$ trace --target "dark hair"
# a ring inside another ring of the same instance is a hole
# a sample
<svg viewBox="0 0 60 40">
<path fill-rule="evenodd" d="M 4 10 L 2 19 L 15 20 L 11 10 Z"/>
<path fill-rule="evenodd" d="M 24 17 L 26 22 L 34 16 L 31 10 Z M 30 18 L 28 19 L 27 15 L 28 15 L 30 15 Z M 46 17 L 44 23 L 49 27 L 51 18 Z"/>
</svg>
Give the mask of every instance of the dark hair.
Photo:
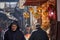
<svg viewBox="0 0 60 40">
<path fill-rule="evenodd" d="M 39 29 L 40 27 L 40 25 L 36 25 L 36 29 Z"/>
<path fill-rule="evenodd" d="M 28 27 L 30 27 L 30 25 L 25 26 Z"/>
<path fill-rule="evenodd" d="M 13 24 L 17 26 L 17 30 L 19 30 L 20 27 L 19 26 L 17 21 L 13 21 L 15 22 L 12 22 L 8 28 L 9 28 L 10 31 L 11 29 L 11 27 Z"/>
</svg>

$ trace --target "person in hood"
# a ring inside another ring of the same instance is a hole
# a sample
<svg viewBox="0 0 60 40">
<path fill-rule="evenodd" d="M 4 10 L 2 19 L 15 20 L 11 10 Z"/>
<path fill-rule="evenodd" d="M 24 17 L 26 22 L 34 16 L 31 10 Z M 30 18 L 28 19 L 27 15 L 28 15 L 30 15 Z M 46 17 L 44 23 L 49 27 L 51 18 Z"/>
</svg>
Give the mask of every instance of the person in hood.
<svg viewBox="0 0 60 40">
<path fill-rule="evenodd" d="M 45 31 L 41 29 L 40 25 L 36 25 L 36 29 L 38 29 L 32 33 L 29 39 L 30 40 L 49 40 L 49 39 L 46 32 Z"/>
<path fill-rule="evenodd" d="M 19 26 L 17 22 L 15 20 L 12 24 L 11 22 L 11 25 L 10 25 L 8 30 L 6 31 L 4 36 L 4 40 L 25 40 L 24 34 L 19 30 Z"/>
</svg>

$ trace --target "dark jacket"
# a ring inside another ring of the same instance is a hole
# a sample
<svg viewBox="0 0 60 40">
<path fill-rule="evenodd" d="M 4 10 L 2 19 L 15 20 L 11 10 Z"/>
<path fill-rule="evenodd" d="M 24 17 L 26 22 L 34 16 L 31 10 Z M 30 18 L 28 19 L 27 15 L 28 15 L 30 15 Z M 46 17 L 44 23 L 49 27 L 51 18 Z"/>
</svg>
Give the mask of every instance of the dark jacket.
<svg viewBox="0 0 60 40">
<path fill-rule="evenodd" d="M 40 28 L 36 31 L 34 31 L 29 39 L 30 40 L 49 40 L 49 39 L 46 32 Z"/>
<path fill-rule="evenodd" d="M 25 40 L 24 34 L 19 30 L 19 26 L 15 23 L 12 23 L 9 27 L 9 29 L 5 32 L 4 39 L 5 40 Z M 16 31 L 12 31 L 11 28 L 12 24 L 16 24 L 18 27 Z"/>
</svg>

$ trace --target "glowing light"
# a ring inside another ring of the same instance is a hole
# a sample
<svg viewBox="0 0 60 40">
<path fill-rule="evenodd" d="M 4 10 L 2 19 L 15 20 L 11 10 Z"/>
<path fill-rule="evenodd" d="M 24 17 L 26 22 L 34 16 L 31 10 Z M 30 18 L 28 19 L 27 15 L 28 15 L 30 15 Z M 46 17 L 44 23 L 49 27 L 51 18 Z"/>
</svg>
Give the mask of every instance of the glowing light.
<svg viewBox="0 0 60 40">
<path fill-rule="evenodd" d="M 51 12 L 51 16 L 52 15 L 55 13 Z"/>
</svg>

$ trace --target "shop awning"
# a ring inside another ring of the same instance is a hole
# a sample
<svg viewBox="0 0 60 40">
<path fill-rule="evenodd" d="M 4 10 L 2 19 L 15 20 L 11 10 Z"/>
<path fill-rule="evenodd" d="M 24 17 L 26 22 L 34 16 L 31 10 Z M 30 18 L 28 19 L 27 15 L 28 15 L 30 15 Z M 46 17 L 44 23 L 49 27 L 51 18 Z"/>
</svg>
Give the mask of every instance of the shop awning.
<svg viewBox="0 0 60 40">
<path fill-rule="evenodd" d="M 27 1 L 23 4 L 26 6 L 37 6 L 41 5 L 49 0 L 25 0 Z"/>
</svg>

